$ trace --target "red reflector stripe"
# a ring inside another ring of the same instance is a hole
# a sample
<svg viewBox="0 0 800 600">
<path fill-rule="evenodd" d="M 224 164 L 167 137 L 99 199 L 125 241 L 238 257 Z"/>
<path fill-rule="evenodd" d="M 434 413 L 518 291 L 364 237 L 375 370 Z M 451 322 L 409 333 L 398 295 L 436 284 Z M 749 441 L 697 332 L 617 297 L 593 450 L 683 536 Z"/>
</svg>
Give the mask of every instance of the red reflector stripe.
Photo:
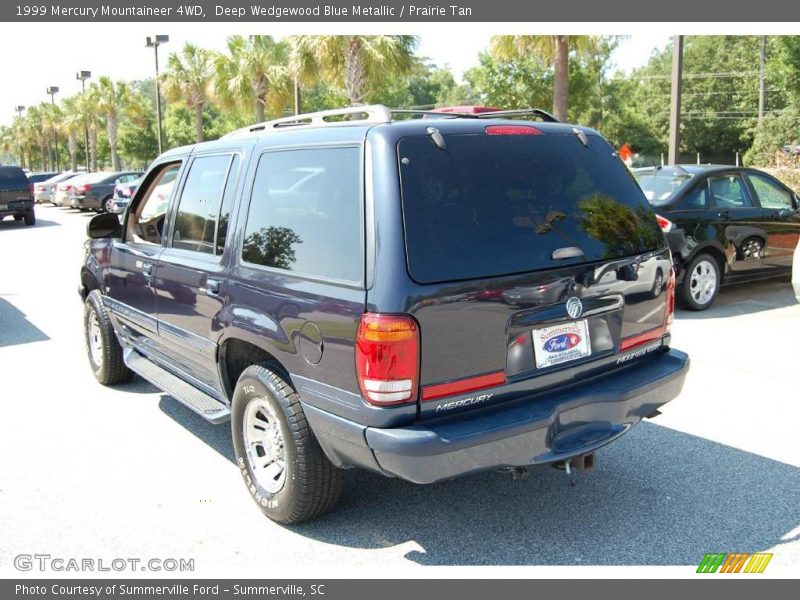
<svg viewBox="0 0 800 600">
<path fill-rule="evenodd" d="M 620 345 L 620 351 L 624 351 L 645 344 L 645 343 L 659 339 L 666 334 L 666 327 L 662 325 L 660 327 L 632 336 L 622 339 Z"/>
<path fill-rule="evenodd" d="M 530 126 L 504 125 L 486 126 L 485 132 L 489 135 L 540 135 L 542 132 L 537 128 Z"/>
<path fill-rule="evenodd" d="M 506 380 L 504 371 L 499 371 L 474 377 L 467 378 L 451 382 L 425 386 L 422 389 L 422 401 L 429 401 L 452 395 L 469 392 L 480 389 L 504 384 Z"/>
</svg>

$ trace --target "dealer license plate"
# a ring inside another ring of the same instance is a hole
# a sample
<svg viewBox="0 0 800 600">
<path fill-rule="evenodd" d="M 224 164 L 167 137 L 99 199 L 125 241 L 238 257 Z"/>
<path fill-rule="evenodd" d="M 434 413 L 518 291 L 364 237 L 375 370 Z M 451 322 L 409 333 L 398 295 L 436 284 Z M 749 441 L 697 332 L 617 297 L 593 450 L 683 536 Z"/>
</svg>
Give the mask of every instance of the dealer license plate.
<svg viewBox="0 0 800 600">
<path fill-rule="evenodd" d="M 587 321 L 582 320 L 533 330 L 532 335 L 536 368 L 545 368 L 590 356 L 591 350 Z"/>
</svg>

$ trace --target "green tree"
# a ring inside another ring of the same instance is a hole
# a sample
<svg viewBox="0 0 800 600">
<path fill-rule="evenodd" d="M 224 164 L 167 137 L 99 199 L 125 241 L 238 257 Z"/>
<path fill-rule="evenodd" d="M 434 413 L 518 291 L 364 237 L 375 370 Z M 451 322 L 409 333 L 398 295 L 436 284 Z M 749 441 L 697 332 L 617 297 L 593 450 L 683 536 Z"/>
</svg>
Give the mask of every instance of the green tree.
<svg viewBox="0 0 800 600">
<path fill-rule="evenodd" d="M 353 36 L 318 35 L 314 36 L 297 36 L 298 53 L 315 57 L 321 72 L 342 87 L 351 106 L 361 106 L 387 81 L 407 73 L 413 65 L 413 51 L 417 43 L 417 38 L 413 36 L 386 35 Z"/>
<path fill-rule="evenodd" d="M 187 43 L 180 52 L 170 54 L 167 65 L 167 70 L 163 78 L 163 87 L 166 98 L 172 102 L 184 101 L 187 107 L 194 112 L 195 126 L 195 141 L 199 143 L 204 140 L 204 108 L 208 102 L 211 88 L 214 80 L 214 56 L 212 52 L 189 43 Z"/>
<path fill-rule="evenodd" d="M 287 64 L 289 51 L 286 44 L 275 42 L 271 36 L 257 35 L 246 36 L 236 35 L 227 39 L 228 54 L 221 54 L 216 57 L 215 66 L 215 96 L 223 108 L 244 107 L 254 109 L 256 122 L 263 122 L 267 111 L 274 115 L 280 115 L 290 102 L 293 91 L 292 79 Z"/>
<path fill-rule="evenodd" d="M 491 37 L 490 52 L 502 60 L 521 58 L 534 55 L 553 70 L 552 101 L 554 116 L 560 120 L 567 120 L 567 115 L 569 100 L 570 74 L 569 65 L 571 53 L 577 57 L 590 57 L 598 51 L 601 41 L 600 36 L 532 35 L 519 35 L 513 36 L 504 35 Z"/>
<path fill-rule="evenodd" d="M 133 101 L 130 86 L 124 81 L 113 82 L 108 76 L 102 76 L 94 86 L 96 94 L 96 106 L 99 114 L 105 117 L 107 134 L 111 157 L 112 171 L 121 171 L 118 149 L 118 138 L 120 118 L 131 108 Z"/>
</svg>

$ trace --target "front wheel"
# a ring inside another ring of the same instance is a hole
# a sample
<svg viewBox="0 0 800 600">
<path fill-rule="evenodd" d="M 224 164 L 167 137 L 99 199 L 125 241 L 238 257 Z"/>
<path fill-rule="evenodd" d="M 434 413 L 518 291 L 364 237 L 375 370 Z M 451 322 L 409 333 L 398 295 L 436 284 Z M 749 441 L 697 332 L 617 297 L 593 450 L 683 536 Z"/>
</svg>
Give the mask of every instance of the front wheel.
<svg viewBox="0 0 800 600">
<path fill-rule="evenodd" d="M 104 200 L 103 205 L 103 210 L 108 213 L 112 213 L 114 206 L 114 201 L 112 196 L 110 196 Z"/>
<path fill-rule="evenodd" d="M 130 380 L 133 374 L 124 363 L 122 350 L 106 310 L 102 303 L 102 298 L 98 290 L 93 290 L 88 296 L 84 305 L 84 322 L 85 344 L 90 366 L 96 378 L 101 384 L 108 385 L 122 383 Z"/>
<path fill-rule="evenodd" d="M 297 523 L 315 518 L 330 510 L 337 503 L 341 489 L 341 472 L 330 463 L 318 443 L 306 420 L 296 391 L 277 373 L 263 366 L 255 365 L 247 368 L 239 378 L 233 395 L 231 419 L 232 436 L 238 467 L 248 489 L 264 514 L 272 520 L 286 524 Z"/>
<path fill-rule="evenodd" d="M 700 254 L 691 261 L 685 272 L 683 283 L 680 287 L 678 297 L 682 306 L 690 310 L 699 311 L 709 308 L 713 303 L 718 293 L 721 281 L 719 265 L 714 258 L 706 254 Z"/>
<path fill-rule="evenodd" d="M 31 212 L 32 213 L 26 213 L 24 217 L 24 222 L 26 226 L 31 226 L 35 225 L 36 221 L 35 213 Z"/>
</svg>

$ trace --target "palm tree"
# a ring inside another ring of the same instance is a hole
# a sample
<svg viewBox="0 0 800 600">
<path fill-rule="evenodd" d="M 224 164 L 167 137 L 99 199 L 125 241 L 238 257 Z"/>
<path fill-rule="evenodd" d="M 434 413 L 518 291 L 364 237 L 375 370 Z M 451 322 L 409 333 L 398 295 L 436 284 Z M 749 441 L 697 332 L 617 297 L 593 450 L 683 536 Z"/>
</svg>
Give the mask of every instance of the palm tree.
<svg viewBox="0 0 800 600">
<path fill-rule="evenodd" d="M 194 110 L 195 116 L 196 139 L 198 143 L 204 140 L 203 126 L 203 108 L 208 101 L 210 89 L 214 79 L 214 55 L 209 51 L 188 42 L 179 53 L 173 53 L 168 57 L 167 70 L 162 81 L 165 95 L 168 100 L 175 101 L 183 100 L 190 109 Z"/>
<path fill-rule="evenodd" d="M 103 120 L 100 109 L 100 104 L 98 88 L 97 84 L 92 84 L 86 91 L 81 93 L 78 103 L 85 125 L 88 129 L 89 147 L 86 152 L 89 152 L 90 162 L 89 170 L 93 172 L 97 171 L 98 165 L 98 131 L 103 125 Z"/>
<path fill-rule="evenodd" d="M 61 129 L 62 117 L 61 111 L 59 107 L 51 103 L 44 102 L 39 105 L 42 117 L 42 121 L 43 133 L 46 139 L 46 143 L 48 150 L 48 158 L 50 161 L 50 169 L 55 170 L 57 166 L 56 161 L 58 150 L 55 146 L 55 140 L 58 136 L 53 134 Z M 54 145 L 51 147 L 51 140 Z"/>
<path fill-rule="evenodd" d="M 43 131 L 43 117 L 41 108 L 38 106 L 31 106 L 27 111 L 23 120 L 23 126 L 25 138 L 28 139 L 32 146 L 36 147 L 40 153 L 40 170 L 47 170 L 47 139 Z M 31 159 L 31 168 L 34 161 Z"/>
<path fill-rule="evenodd" d="M 121 170 L 118 152 L 118 126 L 120 116 L 126 112 L 131 104 L 131 91 L 127 83 L 121 81 L 113 82 L 108 76 L 101 76 L 96 85 L 97 111 L 105 117 L 112 164 L 112 170 L 117 171 Z"/>
<path fill-rule="evenodd" d="M 376 86 L 382 81 L 408 73 L 414 62 L 413 51 L 417 43 L 416 36 L 387 35 L 349 36 L 317 35 L 315 36 L 298 36 L 300 45 L 299 52 L 308 54 L 316 59 L 322 72 L 342 85 L 351 106 L 361 106 L 365 104 L 369 85 Z"/>
<path fill-rule="evenodd" d="M 310 44 L 304 42 L 305 36 L 295 35 L 286 37 L 285 42 L 288 47 L 287 67 L 293 84 L 294 92 L 294 115 L 302 113 L 301 86 L 311 85 L 317 81 L 320 73 L 319 65 L 309 48 Z"/>
<path fill-rule="evenodd" d="M 275 42 L 271 36 L 255 35 L 247 37 L 236 35 L 229 38 L 227 42 L 229 55 L 218 54 L 215 63 L 215 96 L 223 107 L 230 108 L 241 105 L 254 107 L 257 122 L 265 121 L 265 111 L 275 114 L 280 114 L 289 102 L 291 97 L 291 81 L 287 64 L 288 49 L 285 44 Z"/>
<path fill-rule="evenodd" d="M 490 52 L 496 57 L 502 60 L 511 60 L 515 58 L 532 54 L 538 56 L 553 67 L 553 113 L 556 118 L 563 121 L 567 120 L 567 116 L 569 89 L 569 57 L 571 52 L 580 57 L 591 55 L 599 49 L 601 36 L 534 35 L 504 35 L 491 37 Z"/>
<path fill-rule="evenodd" d="M 77 171 L 78 139 L 84 129 L 84 118 L 79 95 L 73 95 L 64 99 L 62 103 L 62 129 L 65 133 L 67 137 L 67 145 L 70 161 L 70 171 Z"/>
</svg>

